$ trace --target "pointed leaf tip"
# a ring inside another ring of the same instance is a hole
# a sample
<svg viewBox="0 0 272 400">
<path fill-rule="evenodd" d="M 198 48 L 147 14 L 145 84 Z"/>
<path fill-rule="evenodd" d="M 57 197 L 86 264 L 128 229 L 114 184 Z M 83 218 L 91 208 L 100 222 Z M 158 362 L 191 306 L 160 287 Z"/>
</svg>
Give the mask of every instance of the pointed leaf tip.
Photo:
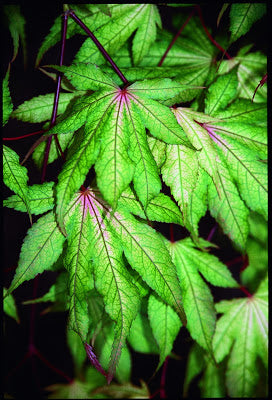
<svg viewBox="0 0 272 400">
<path fill-rule="evenodd" d="M 84 345 L 87 355 L 92 364 L 96 369 L 98 371 L 106 377 L 108 382 L 109 378 L 99 362 L 93 350 L 92 346 L 85 342 Z M 113 377 L 111 377 L 110 382 L 112 378 Z M 108 383 L 110 383 L 109 381 Z"/>
</svg>

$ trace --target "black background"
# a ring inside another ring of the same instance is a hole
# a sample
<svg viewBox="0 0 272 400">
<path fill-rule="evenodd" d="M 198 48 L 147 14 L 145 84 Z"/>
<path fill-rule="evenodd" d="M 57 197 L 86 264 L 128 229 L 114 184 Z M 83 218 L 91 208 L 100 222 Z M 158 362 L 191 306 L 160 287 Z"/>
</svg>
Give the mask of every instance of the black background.
<svg viewBox="0 0 272 400">
<path fill-rule="evenodd" d="M 14 293 L 21 321 L 19 325 L 11 318 L 4 316 L 4 386 L 5 392 L 19 398 L 41 398 L 46 396 L 43 388 L 53 383 L 66 383 L 65 379 L 58 375 L 41 362 L 37 357 L 31 357 L 14 373 L 7 380 L 6 377 L 26 354 L 28 347 L 31 306 L 21 304 L 21 302 L 32 298 L 33 288 L 33 281 L 23 283 Z M 27 68 L 23 70 L 23 59 L 21 46 L 18 56 L 11 66 L 10 79 L 10 90 L 14 108 L 32 97 L 54 91 L 55 83 L 34 67 L 36 55 L 44 37 L 48 32 L 55 18 L 62 13 L 62 5 L 35 2 L 30 5 L 21 5 L 21 10 L 26 20 L 26 36 L 28 59 Z M 36 305 L 35 328 L 35 345 L 48 360 L 67 375 L 73 378 L 73 364 L 66 342 L 66 313 L 40 314 L 49 304 Z M 5 287 L 8 287 L 12 279 L 18 260 L 21 244 L 30 225 L 28 215 L 5 208 L 3 215 L 4 240 L 3 244 L 4 264 L 3 278 Z M 175 342 L 173 351 L 180 356 L 179 360 L 170 359 L 167 370 L 166 381 L 166 390 L 168 398 L 177 398 L 181 396 L 187 358 L 192 341 L 186 330 L 182 329 Z M 158 357 L 133 352 L 133 382 L 139 385 L 139 378 L 148 381 L 157 365 Z M 266 53 L 267 39 L 267 24 L 263 22 L 254 24 L 254 34 L 250 32 L 246 38 L 241 38 L 229 51 L 231 55 L 246 42 L 254 43 L 254 50 L 260 49 Z M 11 137 L 23 135 L 41 129 L 42 124 L 29 124 L 11 119 L 3 130 L 3 137 Z M 222 248 L 214 253 L 223 261 L 227 261 L 239 255 L 228 240 L 217 227 L 213 240 Z M 8 30 L 4 28 L 2 36 L 3 49 L 2 54 L 2 70 L 4 76 L 13 52 L 12 40 Z M 207 25 L 216 33 L 216 19 L 221 6 L 210 5 L 202 6 L 203 16 Z M 64 64 L 69 64 L 85 37 L 77 35 L 67 42 Z M 32 137 L 5 143 L 23 157 L 37 137 Z M 38 282 L 38 297 L 46 293 L 56 278 L 56 273 L 46 272 L 41 275 Z M 216 300 L 243 296 L 243 292 L 227 289 L 217 289 L 210 287 Z M 172 13 L 178 12 L 175 8 L 160 6 L 160 12 L 163 22 L 163 26 L 175 32 L 171 24 Z M 205 239 L 216 222 L 208 214 L 200 221 L 200 235 Z M 46 53 L 41 64 L 57 64 L 59 60 L 59 44 Z M 29 171 L 29 184 L 40 183 L 40 173 L 30 158 L 26 165 Z M 48 166 L 47 180 L 55 180 L 62 163 L 58 161 Z M 148 383 L 152 394 L 159 388 L 161 371 Z M 174 229 L 176 241 L 189 234 L 177 225 Z M 162 232 L 169 238 L 169 227 L 165 224 L 157 224 L 156 228 Z M 199 397 L 199 391 L 196 382 L 189 391 L 189 397 Z M 241 264 L 237 264 L 231 268 L 235 278 L 239 279 L 239 271 Z M 13 193 L 3 186 L 3 198 Z M 222 19 L 223 26 L 228 27 L 228 20 L 226 16 Z M 34 216 L 34 222 L 39 218 Z M 192 9 L 188 8 L 188 15 Z"/>
</svg>

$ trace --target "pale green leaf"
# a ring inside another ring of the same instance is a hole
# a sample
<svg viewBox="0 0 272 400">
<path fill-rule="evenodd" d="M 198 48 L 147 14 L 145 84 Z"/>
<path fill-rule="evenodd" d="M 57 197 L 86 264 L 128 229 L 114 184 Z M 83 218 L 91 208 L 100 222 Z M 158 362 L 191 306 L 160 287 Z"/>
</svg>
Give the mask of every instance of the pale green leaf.
<svg viewBox="0 0 272 400">
<path fill-rule="evenodd" d="M 12 117 L 25 122 L 37 123 L 46 121 L 50 119 L 52 115 L 54 100 L 54 93 L 49 93 L 47 94 L 38 96 L 26 101 L 14 110 L 12 114 Z M 76 96 L 80 93 L 60 93 L 59 97 L 58 110 L 57 109 L 58 115 L 63 114 L 69 102 Z"/>
<path fill-rule="evenodd" d="M 99 156 L 95 164 L 95 168 L 98 186 L 106 201 L 115 209 L 119 198 L 121 194 L 127 187 L 133 178 L 134 170 L 134 165 L 127 152 L 131 133 L 129 129 L 127 111 L 123 106 L 121 101 L 116 104 L 112 110 L 107 113 L 107 119 L 103 126 L 103 135 L 101 143 Z"/>
<path fill-rule="evenodd" d="M 165 302 L 174 307 L 184 324 L 186 326 L 186 318 L 183 309 L 181 292 L 175 268 L 171 261 L 170 256 L 162 240 L 151 227 L 139 222 L 130 214 L 124 209 L 120 207 L 113 216 L 110 222 L 114 228 L 120 239 L 127 259 L 132 267 L 140 274 L 142 278 Z"/>
<path fill-rule="evenodd" d="M 166 154 L 165 155 L 166 147 L 166 143 L 163 142 L 151 136 L 147 136 L 148 145 L 157 164 L 158 168 L 161 168 L 162 164 L 164 163 Z"/>
<path fill-rule="evenodd" d="M 231 5 L 230 16 L 230 25 L 231 39 L 230 37 L 231 42 L 236 41 L 240 37 L 248 32 L 253 24 L 258 20 L 264 15 L 266 11 L 266 7 L 265 3 L 238 3 Z"/>
<path fill-rule="evenodd" d="M 111 56 L 114 56 L 115 52 L 123 45 L 136 29 L 142 25 L 142 21 L 146 14 L 149 14 L 149 10 L 150 6 L 147 4 L 127 4 L 123 6 L 123 13 L 119 16 L 115 18 L 110 18 L 108 23 L 106 23 L 97 29 L 94 33 L 97 39 Z M 105 59 L 93 41 L 89 38 L 82 45 L 75 58 L 75 62 L 93 62 L 97 64 L 104 63 Z"/>
<path fill-rule="evenodd" d="M 56 188 L 57 198 L 57 213 L 61 228 L 64 229 L 63 222 L 63 217 L 65 210 L 65 208 L 69 202 L 73 194 L 83 183 L 88 172 L 95 161 L 99 151 L 99 142 L 95 141 L 94 137 L 99 135 L 103 127 L 105 120 L 104 116 L 107 115 L 112 100 L 109 95 L 106 102 L 95 102 L 95 109 L 89 108 L 90 115 L 89 122 L 85 127 L 85 135 L 83 139 L 79 135 L 80 141 L 76 140 L 75 141 L 69 157 L 64 165 L 62 170 L 58 178 L 58 183 Z"/>
<path fill-rule="evenodd" d="M 156 5 L 152 4 L 145 4 L 145 9 L 143 12 L 143 17 L 140 26 L 139 26 L 135 35 L 133 39 L 132 50 L 134 65 L 138 65 L 140 61 L 141 61 L 145 54 L 147 54 L 152 44 L 156 38 L 156 24 L 161 27 L 161 19 Z"/>
<path fill-rule="evenodd" d="M 195 240 L 197 240 L 198 232 L 198 223 L 201 217 L 204 216 L 207 208 L 207 202 L 206 197 L 207 191 L 207 183 L 202 169 L 199 165 L 196 152 L 182 145 L 167 145 L 166 154 L 166 160 L 161 169 L 163 181 L 171 188 L 171 192 L 180 207 L 182 212 L 184 225 L 192 234 Z"/>
<path fill-rule="evenodd" d="M 238 83 L 237 72 L 237 68 L 233 68 L 230 73 L 220 76 L 216 80 L 209 88 L 205 100 L 205 112 L 209 115 L 214 115 L 218 110 L 222 109 L 224 110 L 231 101 L 234 100 L 237 94 Z"/>
<path fill-rule="evenodd" d="M 25 205 L 27 209 L 29 216 L 31 224 L 32 220 L 28 194 L 28 189 L 27 185 L 28 179 L 28 172 L 26 168 L 19 163 L 19 156 L 15 151 L 8 147 L 4 145 L 3 148 L 3 178 L 5 185 L 9 187 L 13 191 L 21 198 Z"/>
<path fill-rule="evenodd" d="M 238 285 L 233 279 L 225 266 L 217 260 L 210 254 L 194 249 L 191 239 L 187 238 L 178 242 L 168 244 L 171 253 L 172 259 L 175 264 L 183 293 L 183 298 L 184 306 L 188 321 L 187 327 L 192 337 L 196 342 L 210 353 L 212 353 L 212 339 L 215 329 L 216 318 L 213 300 L 210 290 L 199 275 L 199 271 L 203 274 L 205 278 L 217 285 L 231 287 Z M 210 267 L 215 262 L 216 268 Z"/>
<path fill-rule="evenodd" d="M 36 215 L 41 214 L 52 209 L 54 206 L 53 188 L 54 182 L 45 182 L 42 184 L 35 184 L 31 186 L 28 186 L 27 190 L 27 194 L 31 213 Z M 22 199 L 17 195 L 13 195 L 3 201 L 3 206 L 5 207 L 12 208 L 18 211 L 27 212 L 26 206 Z"/>
<path fill-rule="evenodd" d="M 12 318 L 16 320 L 17 324 L 18 323 L 20 322 L 16 306 L 16 303 L 14 298 L 12 294 L 9 294 L 8 296 L 4 298 L 3 303 L 3 311 Z M 6 294 L 8 289 L 4 288 L 3 293 L 4 297 Z"/>
<path fill-rule="evenodd" d="M 8 121 L 12 112 L 13 108 L 13 106 L 10 94 L 9 85 L 9 74 L 10 68 L 8 68 L 7 72 L 4 79 L 3 78 L 2 89 L 2 107 L 3 113 L 2 118 L 3 116 L 2 126 L 4 126 Z"/>
<path fill-rule="evenodd" d="M 218 146 L 218 152 L 222 159 L 224 158 L 227 165 L 230 171 L 230 175 L 235 183 L 236 183 L 241 197 L 251 210 L 259 213 L 267 219 L 268 209 L 268 191 L 267 187 L 268 183 L 267 172 L 267 165 L 259 161 L 255 154 L 251 151 L 247 149 L 232 138 L 231 137 L 223 139 L 216 133 L 212 126 L 211 127 L 207 127 L 207 129 L 214 141 Z"/>
<path fill-rule="evenodd" d="M 152 135 L 156 138 L 161 140 L 167 143 L 176 144 L 183 144 L 187 146 L 192 147 L 182 129 L 178 124 L 173 114 L 169 108 L 151 99 L 138 97 L 139 96 L 132 95 L 133 100 L 137 107 L 137 111 L 140 115 L 145 125 L 149 130 Z"/>
<path fill-rule="evenodd" d="M 122 193 L 118 204 L 123 206 L 132 213 L 143 218 L 147 218 L 152 221 L 156 221 L 168 223 L 174 223 L 182 225 L 182 215 L 179 209 L 173 201 L 166 194 L 160 193 L 151 200 L 148 204 L 145 211 L 137 200 L 133 192 L 129 187 Z"/>
<path fill-rule="evenodd" d="M 159 369 L 165 360 L 166 357 L 171 353 L 173 346 L 175 340 L 177 336 L 182 325 L 180 320 L 178 316 L 174 310 L 168 305 L 164 303 L 156 297 L 150 294 L 148 304 L 148 316 L 152 330 L 154 336 L 158 344 L 160 351 L 160 357 L 158 367 L 157 365 L 156 372 Z"/>
<path fill-rule="evenodd" d="M 268 359 L 268 319 L 267 278 L 261 282 L 261 283 L 255 295 L 249 298 L 226 301 L 222 301 L 216 305 L 217 312 L 225 314 L 218 321 L 213 342 L 215 357 L 218 362 L 225 358 L 226 355 L 230 353 L 228 361 L 226 376 L 226 381 L 229 395 L 232 397 L 252 397 L 259 375 L 256 365 L 256 358 L 260 356 L 265 365 L 267 365 Z"/>
<path fill-rule="evenodd" d="M 112 352 L 112 345 L 115 339 L 115 335 L 114 331 L 113 324 L 104 325 L 101 331 L 98 335 L 95 342 L 95 348 L 99 357 L 99 361 L 104 369 L 107 369 L 108 367 Z M 125 345 L 122 350 L 120 357 L 119 362 L 116 368 L 116 372 L 115 377 L 120 382 L 126 382 L 130 381 L 131 377 L 131 371 L 132 367 L 131 356 L 129 350 Z"/>
<path fill-rule="evenodd" d="M 223 159 L 218 157 L 218 161 L 219 181 L 221 190 L 219 195 L 213 182 L 211 180 L 208 189 L 208 206 L 212 216 L 215 218 L 222 228 L 225 234 L 227 234 L 233 242 L 235 246 L 242 251 L 244 251 L 248 233 L 248 219 L 249 211 L 242 200 Z"/>
<path fill-rule="evenodd" d="M 60 231 L 58 227 L 53 213 L 51 212 L 41 217 L 29 230 L 22 246 L 19 260 L 15 275 L 7 292 L 10 293 L 14 290 L 21 284 L 26 281 L 32 279 L 39 274 L 47 270 L 51 269 L 53 265 L 57 260 L 63 249 L 62 249 L 65 238 Z"/>
<path fill-rule="evenodd" d="M 79 199 L 83 202 L 83 206 L 76 205 L 73 215 L 69 217 L 69 222 L 66 223 L 67 237 L 68 244 L 65 256 L 64 263 L 69 275 L 68 282 L 68 288 L 70 295 L 69 323 L 69 328 L 74 330 L 80 337 L 82 342 L 86 342 L 90 323 L 89 323 L 87 299 L 87 293 L 95 286 L 92 277 L 93 267 L 91 261 L 91 246 L 88 238 L 89 236 L 90 227 L 89 214 L 85 212 L 84 206 L 86 201 L 85 197 Z"/>
<path fill-rule="evenodd" d="M 155 196 L 158 195 L 161 189 L 161 182 L 157 165 L 148 145 L 146 133 L 140 117 L 137 113 L 137 109 L 133 103 L 128 110 L 128 121 L 129 145 L 128 154 L 135 164 L 135 169 L 133 177 L 133 182 L 135 190 L 139 199 L 145 208 L 150 200 Z"/>
<path fill-rule="evenodd" d="M 73 9 L 78 17 L 82 20 L 83 23 L 90 27 L 92 31 L 96 30 L 100 26 L 110 21 L 111 17 L 103 13 L 101 13 L 100 9 L 93 4 L 88 4 L 84 7 L 79 7 L 83 5 L 77 4 L 73 4 Z M 61 40 L 61 32 L 62 26 L 61 15 L 55 19 L 55 20 L 48 34 L 45 38 L 38 52 L 35 65 L 36 66 L 39 64 L 45 52 Z M 86 35 L 85 31 L 70 17 L 67 21 L 67 34 L 66 38 L 68 39 L 76 34 Z M 123 12 L 123 7 L 118 4 L 110 5 L 111 15 L 115 16 Z"/>
<path fill-rule="evenodd" d="M 116 366 L 120 358 L 122 349 L 125 344 L 125 340 L 129 333 L 130 327 L 138 311 L 139 305 L 139 293 L 132 283 L 128 272 L 121 257 L 123 251 L 120 243 L 112 233 L 107 221 L 103 219 L 103 208 L 93 191 L 87 190 L 86 204 L 84 205 L 90 216 L 92 228 L 88 238 L 91 250 L 90 252 L 93 261 L 95 286 L 98 291 L 104 298 L 105 308 L 107 312 L 116 323 L 114 330 L 115 334 L 108 374 L 108 381 L 110 382 L 114 374 Z"/>
<path fill-rule="evenodd" d="M 156 100 L 166 101 L 175 97 L 179 95 L 180 102 L 182 99 L 182 92 L 195 87 L 193 86 L 179 83 L 177 80 L 173 80 L 168 78 L 158 78 L 156 79 L 145 79 L 140 81 L 133 84 L 129 87 L 129 91 L 133 94 L 147 97 Z"/>
<path fill-rule="evenodd" d="M 75 63 L 68 67 L 66 66 L 48 65 L 48 67 L 52 67 L 57 70 L 64 73 L 68 79 L 77 90 L 83 90 L 110 89 L 116 89 L 117 86 L 114 81 L 101 70 L 97 65 L 90 63 Z"/>
</svg>

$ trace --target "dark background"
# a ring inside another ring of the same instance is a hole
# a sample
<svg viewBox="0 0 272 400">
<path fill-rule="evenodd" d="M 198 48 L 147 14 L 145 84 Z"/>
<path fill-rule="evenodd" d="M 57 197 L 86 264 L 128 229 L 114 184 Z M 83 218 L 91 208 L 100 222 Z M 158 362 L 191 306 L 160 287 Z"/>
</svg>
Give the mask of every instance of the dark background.
<svg viewBox="0 0 272 400">
<path fill-rule="evenodd" d="M 18 398 L 38 398 L 45 397 L 44 387 L 56 383 L 66 383 L 65 379 L 49 368 L 36 357 L 32 357 L 6 379 L 6 374 L 10 374 L 15 366 L 22 360 L 28 349 L 31 306 L 20 303 L 33 297 L 33 280 L 21 285 L 14 293 L 21 321 L 19 325 L 11 318 L 3 316 L 4 328 L 4 391 Z M 10 90 L 14 109 L 24 101 L 38 95 L 55 91 L 55 83 L 34 67 L 36 55 L 44 37 L 48 32 L 55 18 L 62 13 L 62 4 L 37 3 L 29 5 L 21 5 L 21 10 L 26 20 L 26 36 L 28 60 L 26 70 L 23 69 L 23 59 L 21 45 L 17 59 L 11 64 L 10 81 Z M 73 364 L 66 342 L 66 313 L 58 313 L 40 314 L 49 304 L 36 305 L 35 322 L 35 345 L 48 360 L 67 375 L 73 378 Z M 3 246 L 4 262 L 3 276 L 4 286 L 8 287 L 12 279 L 18 260 L 22 242 L 30 226 L 27 214 L 5 208 L 3 215 L 4 239 Z M 166 381 L 166 391 L 169 398 L 177 398 L 181 396 L 187 358 L 192 341 L 186 330 L 182 329 L 176 340 L 173 351 L 181 358 L 178 360 L 170 359 L 167 370 Z M 133 352 L 133 382 L 139 385 L 139 378 L 148 381 L 156 368 L 158 357 Z M 228 50 L 232 56 L 245 43 L 254 43 L 253 51 L 259 49 L 266 53 L 267 49 L 267 24 L 256 22 L 253 32 L 242 38 Z M 20 136 L 41 129 L 42 124 L 29 124 L 11 119 L 3 130 L 3 137 Z M 217 227 L 212 241 L 222 246 L 215 254 L 223 261 L 227 261 L 239 255 L 228 240 Z M 8 63 L 12 59 L 13 49 L 12 40 L 8 30 L 4 28 L 1 40 L 4 48 L 2 52 L 2 72 L 5 76 Z M 216 33 L 216 21 L 221 5 L 217 6 L 207 4 L 202 10 L 206 24 Z M 10 147 L 23 157 L 37 138 L 37 136 L 4 143 Z M 85 37 L 77 35 L 67 42 L 64 64 L 70 63 Z M 39 277 L 37 298 L 45 294 L 55 280 L 56 273 L 46 272 Z M 244 296 L 242 292 L 236 290 L 211 288 L 216 300 Z M 159 6 L 164 27 L 176 32 L 171 24 L 172 14 L 176 13 L 177 9 L 164 6 Z M 215 222 L 208 213 L 200 222 L 200 235 L 206 239 Z M 46 53 L 41 64 L 58 64 L 60 43 Z M 29 184 L 40 183 L 40 173 L 30 158 L 26 163 L 29 173 Z M 62 162 L 58 161 L 48 166 L 47 180 L 54 180 Z M 153 393 L 159 388 L 161 371 L 149 383 L 150 392 Z M 180 227 L 174 226 L 175 240 L 187 236 L 187 232 Z M 165 224 L 157 224 L 156 228 L 169 237 L 169 227 Z M 199 397 L 199 391 L 195 382 L 188 396 Z M 241 264 L 237 264 L 230 268 L 238 280 Z M 13 194 L 7 187 L 3 186 L 3 198 Z M 228 11 L 221 22 L 224 27 L 228 26 Z M 183 10 L 189 14 L 191 9 Z M 38 217 L 33 216 L 35 222 Z"/>
</svg>

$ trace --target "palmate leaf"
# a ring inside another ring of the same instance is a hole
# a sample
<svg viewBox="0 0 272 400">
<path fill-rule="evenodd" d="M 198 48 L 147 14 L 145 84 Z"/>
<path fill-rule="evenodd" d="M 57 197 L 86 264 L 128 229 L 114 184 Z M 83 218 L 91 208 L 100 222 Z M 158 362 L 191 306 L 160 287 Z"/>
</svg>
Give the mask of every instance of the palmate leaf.
<svg viewBox="0 0 272 400">
<path fill-rule="evenodd" d="M 217 102 L 216 107 L 212 107 L 211 112 L 215 115 L 209 116 L 189 109 L 179 108 L 173 110 L 179 122 L 196 148 L 201 151 L 196 153 L 200 165 L 212 179 L 208 192 L 208 202 L 210 211 L 222 226 L 224 232 L 228 234 L 240 249 L 244 250 L 248 232 L 248 225 L 247 221 L 248 213 L 247 207 L 262 214 L 267 219 L 267 168 L 265 164 L 259 161 L 261 156 L 266 156 L 266 134 L 265 123 L 263 119 L 265 112 L 264 105 L 254 105 L 244 100 L 238 100 L 234 102 L 224 111 L 220 110 L 221 105 L 223 106 L 235 97 L 235 92 L 228 83 L 231 80 L 235 81 L 235 77 L 232 73 L 229 79 L 227 75 L 218 78 L 222 84 L 222 93 Z M 209 89 L 210 93 L 217 88 L 217 81 Z M 207 105 L 212 104 L 208 95 Z M 238 111 L 238 104 L 242 107 Z M 173 165 L 177 165 L 177 160 Z"/>
<path fill-rule="evenodd" d="M 9 187 L 13 191 L 21 198 L 25 205 L 27 209 L 29 216 L 31 224 L 32 222 L 32 218 L 29 204 L 27 183 L 28 179 L 28 173 L 25 167 L 20 165 L 19 161 L 19 157 L 15 151 L 8 147 L 4 145 L 3 148 L 3 178 L 5 185 Z"/>
<path fill-rule="evenodd" d="M 151 198 L 158 194 L 161 188 L 158 169 L 147 142 L 145 127 L 158 139 L 171 143 L 181 143 L 192 147 L 169 108 L 152 99 L 160 97 L 161 86 L 151 80 L 136 84 L 122 90 L 116 86 L 112 80 L 97 67 L 91 65 L 89 71 L 88 66 L 83 65 L 78 64 L 70 67 L 60 67 L 77 89 L 87 90 L 88 84 L 93 91 L 95 87 L 102 90 L 76 101 L 72 113 L 68 112 L 61 117 L 60 122 L 53 127 L 49 132 L 59 134 L 78 129 L 85 123 L 85 136 L 75 152 L 71 151 L 60 175 L 57 187 L 57 212 L 62 230 L 64 230 L 63 222 L 63 213 L 73 193 L 84 180 L 94 162 L 98 186 L 107 202 L 115 209 L 119 197 L 132 180 L 138 197 L 146 207 Z M 172 93 L 176 94 L 179 87 L 182 92 L 184 85 L 166 80 L 167 89 Z M 144 92 L 144 95 L 138 95 L 139 90 Z M 98 146 L 101 150 L 98 155 Z M 136 165 L 140 168 L 134 169 Z"/>
<path fill-rule="evenodd" d="M 140 275 L 143 280 L 168 304 L 175 308 L 184 325 L 186 325 L 186 317 L 183 309 L 181 291 L 175 269 L 168 252 L 162 240 L 151 227 L 139 222 L 125 209 L 120 207 L 113 215 L 112 219 L 109 221 L 121 241 L 125 255 L 130 264 Z"/>
<path fill-rule="evenodd" d="M 266 277 L 261 283 L 255 294 L 251 297 L 226 301 L 222 301 L 216 305 L 217 312 L 223 314 L 217 323 L 215 335 L 213 341 L 213 347 L 216 360 L 219 362 L 225 358 L 227 354 L 230 354 L 227 365 L 226 380 L 228 390 L 228 394 L 232 397 L 250 397 L 254 395 L 254 389 L 259 377 L 258 370 L 256 367 L 256 360 L 259 356 L 266 367 L 268 360 L 268 282 Z"/>
<path fill-rule="evenodd" d="M 212 355 L 212 338 L 215 330 L 216 318 L 215 310 L 213 302 L 213 298 L 209 288 L 200 277 L 199 272 L 204 276 L 204 278 L 214 285 L 222 287 L 238 287 L 237 283 L 232 277 L 227 267 L 223 264 L 214 256 L 208 253 L 195 249 L 192 241 L 189 237 L 185 239 L 174 243 L 168 242 L 168 246 L 172 259 L 175 264 L 183 293 L 184 308 L 187 316 L 188 324 L 188 329 L 193 339 Z"/>
</svg>

